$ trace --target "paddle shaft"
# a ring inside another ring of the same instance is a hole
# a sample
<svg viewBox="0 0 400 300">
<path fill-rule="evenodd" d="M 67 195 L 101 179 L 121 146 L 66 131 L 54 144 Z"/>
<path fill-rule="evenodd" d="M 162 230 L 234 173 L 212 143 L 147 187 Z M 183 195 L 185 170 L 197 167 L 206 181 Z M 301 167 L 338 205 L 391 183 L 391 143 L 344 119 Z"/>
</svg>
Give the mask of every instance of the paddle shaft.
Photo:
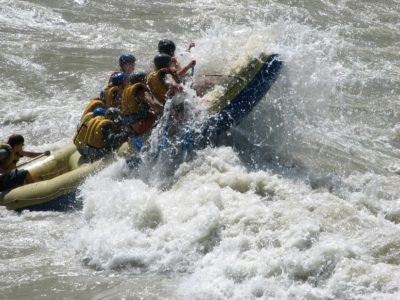
<svg viewBox="0 0 400 300">
<path fill-rule="evenodd" d="M 20 167 L 32 162 L 46 155 L 44 152 L 43 154 L 39 154 L 41 155 L 35 157 L 28 161 L 20 164 L 16 166 L 16 168 L 20 168 Z"/>
<path fill-rule="evenodd" d="M 195 70 L 193 65 L 191 68 L 191 73 L 190 78 L 191 76 L 191 82 L 190 87 L 193 88 L 194 80 Z"/>
</svg>

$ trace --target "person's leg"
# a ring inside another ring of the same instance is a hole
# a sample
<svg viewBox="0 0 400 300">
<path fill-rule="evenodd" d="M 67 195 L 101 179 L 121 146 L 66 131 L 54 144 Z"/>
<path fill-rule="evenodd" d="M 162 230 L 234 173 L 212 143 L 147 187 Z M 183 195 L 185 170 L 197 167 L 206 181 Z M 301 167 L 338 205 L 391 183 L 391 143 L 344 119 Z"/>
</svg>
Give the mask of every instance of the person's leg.
<svg viewBox="0 0 400 300">
<path fill-rule="evenodd" d="M 11 189 L 20 186 L 24 185 L 26 183 L 32 183 L 32 178 L 28 171 L 26 170 L 19 170 L 15 169 L 10 172 L 11 173 L 7 175 L 7 178 L 3 181 L 3 185 L 4 189 Z M 28 173 L 29 175 L 28 181 L 29 179 L 30 181 L 31 182 L 26 182 L 26 180 L 28 176 Z"/>
<path fill-rule="evenodd" d="M 25 180 L 25 184 L 28 184 L 33 183 L 33 179 L 30 173 L 28 171 L 26 174 Z"/>
<path fill-rule="evenodd" d="M 106 149 L 99 149 L 92 147 L 89 146 L 88 150 L 88 158 L 89 158 L 91 162 L 101 159 L 106 153 Z"/>
</svg>

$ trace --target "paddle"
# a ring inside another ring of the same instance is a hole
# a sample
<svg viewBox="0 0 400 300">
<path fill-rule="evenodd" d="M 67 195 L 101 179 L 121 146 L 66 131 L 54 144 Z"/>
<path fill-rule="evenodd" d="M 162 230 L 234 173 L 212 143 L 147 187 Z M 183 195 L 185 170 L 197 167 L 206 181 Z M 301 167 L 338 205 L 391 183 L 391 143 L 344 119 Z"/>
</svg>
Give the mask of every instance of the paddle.
<svg viewBox="0 0 400 300">
<path fill-rule="evenodd" d="M 193 65 L 191 68 L 191 75 L 190 75 L 193 79 L 195 71 L 194 66 Z"/>
<path fill-rule="evenodd" d="M 35 157 L 30 160 L 20 164 L 16 166 L 16 168 L 20 168 L 20 167 L 32 162 L 44 156 L 46 156 L 46 154 L 49 155 L 49 153 L 47 153 L 47 151 L 43 153 L 38 156 Z"/>
<path fill-rule="evenodd" d="M 195 69 L 193 65 L 191 68 L 191 72 L 190 76 L 191 80 L 190 88 L 193 88 L 194 82 Z"/>
</svg>

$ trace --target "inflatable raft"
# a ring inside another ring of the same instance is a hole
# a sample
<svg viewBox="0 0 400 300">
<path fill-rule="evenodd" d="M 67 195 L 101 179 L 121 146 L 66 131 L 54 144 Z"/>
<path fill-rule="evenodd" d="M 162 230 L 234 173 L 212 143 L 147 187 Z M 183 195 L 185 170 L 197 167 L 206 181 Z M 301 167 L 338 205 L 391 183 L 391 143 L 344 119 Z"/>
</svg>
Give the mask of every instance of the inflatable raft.
<svg viewBox="0 0 400 300">
<path fill-rule="evenodd" d="M 23 166 L 23 169 L 28 170 L 32 176 L 34 183 L 15 188 L 9 191 L 0 192 L 0 204 L 6 206 L 7 209 L 20 211 L 26 209 L 37 211 L 52 210 L 59 211 L 63 211 L 71 209 L 80 209 L 82 205 L 80 201 L 76 198 L 76 191 L 80 184 L 90 175 L 102 169 L 116 159 L 117 155 L 111 154 L 100 160 L 93 162 L 89 162 L 82 160 L 81 156 L 76 149 L 75 145 L 71 143 L 60 149 L 52 152 L 50 156 L 42 157 Z M 133 153 L 129 143 L 124 143 L 117 152 L 121 156 L 131 157 Z"/>
<path fill-rule="evenodd" d="M 170 129 L 168 119 L 164 128 L 158 138 L 160 146 L 156 156 L 162 151 L 176 147 L 176 145 L 183 145 L 184 151 L 191 149 L 197 150 L 216 143 L 220 134 L 237 125 L 245 118 L 264 97 L 277 78 L 282 67 L 282 62 L 277 54 L 267 55 L 263 53 L 259 57 L 250 59 L 242 68 L 232 74 L 224 75 L 208 75 L 211 76 L 219 76 L 222 80 L 214 83 L 214 87 L 204 95 L 202 105 L 206 107 L 207 117 L 202 120 L 199 127 L 198 121 L 188 120 L 175 126 L 173 135 L 169 134 Z"/>
<path fill-rule="evenodd" d="M 25 209 L 34 210 L 58 210 L 79 209 L 82 205 L 76 197 L 76 192 L 79 186 L 87 177 L 111 163 L 117 155 L 112 154 L 98 161 L 92 163 L 84 162 L 72 143 L 54 152 L 48 157 L 43 157 L 24 166 L 31 174 L 35 182 L 12 190 L 0 193 L 0 204 L 5 205 L 7 209 L 20 211 Z M 234 126 L 238 125 L 243 118 L 248 115 L 265 95 L 279 75 L 282 64 L 277 54 L 269 55 L 262 54 L 257 58 L 250 59 L 246 65 L 234 74 L 227 76 L 222 83 L 215 85 L 213 89 L 205 95 L 205 105 L 209 116 L 201 126 L 201 129 L 191 134 L 191 146 L 195 149 L 203 148 L 216 140 L 219 134 Z M 125 142 L 118 151 L 118 155 L 127 158 L 132 157 L 134 152 L 134 146 Z"/>
<path fill-rule="evenodd" d="M 225 92 L 219 97 L 209 100 L 209 105 L 210 117 L 202 128 L 201 133 L 195 142 L 201 145 L 212 141 L 221 133 L 227 130 L 233 126 L 237 126 L 254 108 L 264 97 L 277 78 L 282 67 L 282 62 L 277 54 L 267 55 L 263 53 L 257 58 L 251 59 L 248 64 L 237 72 L 225 85 Z"/>
</svg>

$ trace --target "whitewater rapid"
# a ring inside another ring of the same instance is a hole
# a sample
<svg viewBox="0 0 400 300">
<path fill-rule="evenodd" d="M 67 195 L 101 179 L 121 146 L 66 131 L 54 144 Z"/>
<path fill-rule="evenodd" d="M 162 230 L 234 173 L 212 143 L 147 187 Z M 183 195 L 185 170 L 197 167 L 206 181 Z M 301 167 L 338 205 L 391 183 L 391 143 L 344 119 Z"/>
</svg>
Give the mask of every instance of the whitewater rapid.
<svg viewBox="0 0 400 300">
<path fill-rule="evenodd" d="M 194 157 L 166 173 L 159 172 L 163 162 L 135 174 L 120 160 L 88 179 L 78 190 L 84 209 L 70 212 L 11 212 L 0 206 L 0 293 L 3 299 L 384 299 L 400 298 L 400 190 L 399 186 L 400 148 L 400 63 L 399 1 L 378 1 L 235 1 L 173 1 L 167 2 L 82 0 L 78 1 L 0 1 L 0 79 L 0 136 L 3 143 L 11 133 L 19 132 L 25 136 L 27 150 L 57 149 L 70 141 L 86 103 L 103 88 L 120 55 L 129 51 L 137 57 L 137 69 L 149 70 L 159 38 L 175 39 L 182 63 L 196 59 L 195 78 L 213 74 L 226 75 L 231 66 L 240 66 L 247 59 L 263 52 L 280 54 L 285 65 L 277 81 L 255 110 L 237 127 L 222 135 L 218 146 L 198 151 Z M 190 53 L 184 51 L 191 40 L 197 44 Z"/>
</svg>

